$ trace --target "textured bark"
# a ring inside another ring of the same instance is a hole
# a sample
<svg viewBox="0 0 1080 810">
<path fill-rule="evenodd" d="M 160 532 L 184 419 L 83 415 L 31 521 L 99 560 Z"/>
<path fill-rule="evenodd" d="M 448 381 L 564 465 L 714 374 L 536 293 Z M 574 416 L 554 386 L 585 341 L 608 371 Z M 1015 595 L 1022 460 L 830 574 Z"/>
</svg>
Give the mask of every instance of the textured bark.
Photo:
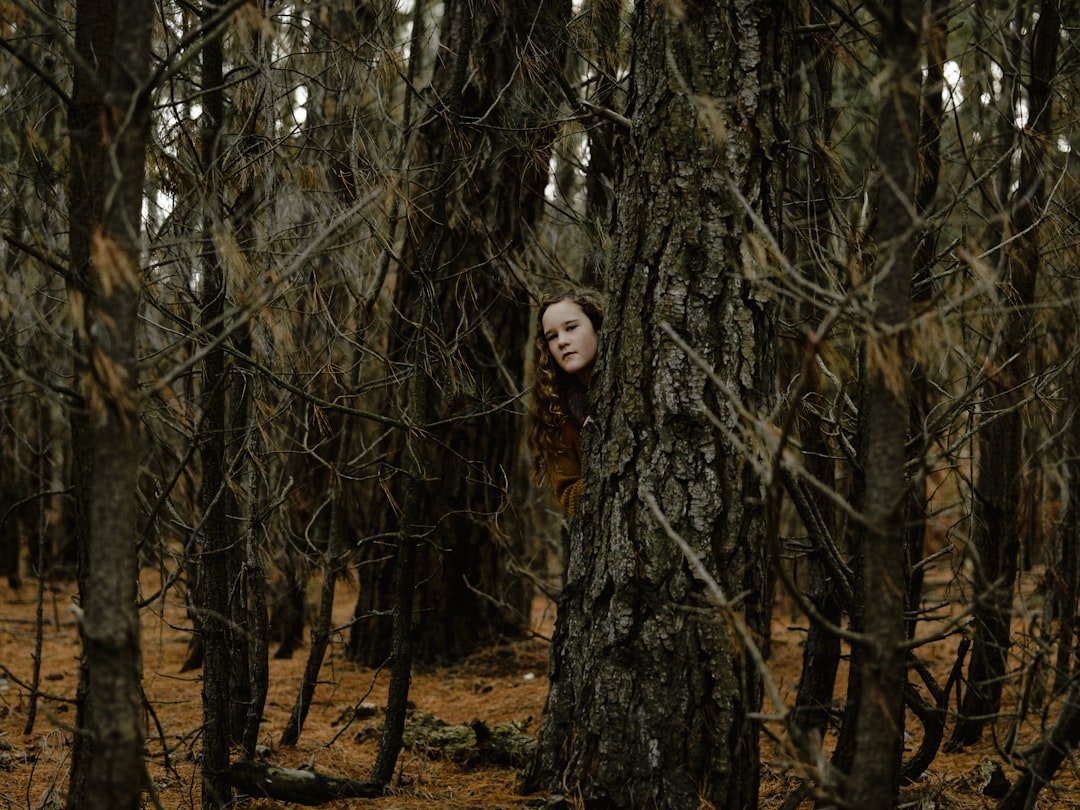
<svg viewBox="0 0 1080 810">
<path fill-rule="evenodd" d="M 912 251 L 915 233 L 913 210 L 917 165 L 922 14 L 922 0 L 900 0 L 882 23 L 884 85 L 877 143 L 878 168 L 877 211 L 872 234 L 875 248 L 872 316 L 866 337 L 861 423 L 864 433 L 862 511 L 864 522 L 860 534 L 860 628 L 866 639 L 851 667 L 860 667 L 854 733 L 855 748 L 847 788 L 850 805 L 865 810 L 884 810 L 894 805 L 901 761 L 903 697 L 905 678 L 904 615 L 907 599 L 907 567 L 904 524 L 906 497 L 905 471 L 910 363 L 910 338 L 906 329 L 912 296 Z"/>
<path fill-rule="evenodd" d="M 68 807 L 84 810 L 137 808 L 147 781 L 142 758 L 144 737 L 140 711 L 141 658 L 136 593 L 138 567 L 133 538 L 138 537 L 137 475 L 141 458 L 135 344 L 140 287 L 141 208 L 146 144 L 149 132 L 149 99 L 137 85 L 148 73 L 153 9 L 141 1 L 79 5 L 76 43 L 86 62 L 79 66 L 70 114 L 74 172 L 70 207 L 73 273 L 72 307 L 77 314 L 76 375 L 83 406 L 72 419 L 76 440 L 76 496 L 80 517 L 80 592 L 82 653 L 77 720 Z M 95 56 L 108 51 L 114 61 L 97 63 Z"/>
<path fill-rule="evenodd" d="M 449 236 L 432 265 L 431 292 L 400 274 L 395 292 L 396 305 L 410 323 L 416 323 L 423 295 L 436 295 L 435 330 L 442 343 L 432 357 L 431 414 L 436 423 L 425 451 L 425 474 L 441 484 L 429 494 L 427 522 L 437 529 L 418 550 L 416 562 L 421 574 L 414 613 L 417 661 L 451 661 L 502 638 L 519 636 L 527 630 L 531 590 L 512 572 L 515 555 L 522 553 L 525 539 L 515 532 L 516 521 L 502 519 L 512 493 L 526 491 L 528 483 L 518 475 L 520 415 L 506 405 L 523 390 L 524 348 L 530 328 L 528 300 L 517 279 L 515 264 L 523 261 L 534 227 L 540 223 L 552 134 L 547 117 L 552 106 L 544 84 L 525 79 L 561 68 L 558 26 L 569 16 L 569 3 L 548 1 L 478 3 L 446 2 L 441 41 L 445 56 L 434 72 L 432 88 L 439 104 L 421 131 L 415 165 L 435 167 L 448 158 L 462 182 L 443 189 L 434 169 L 417 170 L 409 191 L 413 209 L 403 261 L 414 262 L 414 252 L 429 250 L 428 221 L 445 223 Z M 349 643 L 350 657 L 370 665 L 380 664 L 390 651 L 391 623 L 385 616 L 395 577 L 382 540 L 363 544 L 356 617 Z M 404 438 L 399 436 L 386 467 L 385 487 L 399 503 L 408 484 L 398 472 L 408 466 Z M 395 534 L 398 515 L 386 500 L 370 530 L 376 538 Z M 470 67 L 462 87 L 452 87 L 454 59 L 467 59 Z M 394 339 L 390 352 L 395 359 L 404 359 L 407 340 Z M 473 26 L 475 45 L 465 48 L 461 38 L 466 26 Z M 461 109 L 460 123 L 444 112 L 458 103 Z M 442 215 L 434 207 L 440 199 L 447 209 Z M 527 72 L 522 65 L 543 66 Z M 441 608 L 454 604 L 451 615 Z"/>
<path fill-rule="evenodd" d="M 974 539 L 975 586 L 979 597 L 973 608 L 975 635 L 968 677 L 969 688 L 964 697 L 949 745 L 951 749 L 975 743 L 1000 707 L 1011 633 L 1012 600 L 1017 574 L 1020 535 L 1022 452 L 1025 418 L 1022 402 L 1029 379 L 1030 360 L 1027 345 L 1034 322 L 1035 289 L 1040 267 L 1039 217 L 1045 200 L 1046 145 L 1053 141 L 1051 83 L 1056 73 L 1061 21 L 1058 0 L 1043 2 L 1031 44 L 1031 75 L 1028 87 L 1031 122 L 1022 134 L 1018 185 L 1000 237 L 1005 257 L 1005 277 L 1000 289 L 1007 308 L 1003 315 L 1001 340 L 993 362 L 998 370 L 988 379 L 982 412 L 989 422 L 980 428 L 975 492 Z"/>
<path fill-rule="evenodd" d="M 598 416 L 584 431 L 586 484 L 571 534 L 570 557 L 552 652 L 551 687 L 536 757 L 523 786 L 578 796 L 589 807 L 753 807 L 758 791 L 758 727 L 749 715 L 760 707 L 760 678 L 730 622 L 709 609 L 705 590 L 647 503 L 650 496 L 730 597 L 740 596 L 739 618 L 758 639 L 767 636 L 762 488 L 742 454 L 708 413 L 738 434 L 739 422 L 728 399 L 662 328 L 667 323 L 716 373 L 727 391 L 753 412 L 764 407 L 773 369 L 772 308 L 741 271 L 755 270 L 743 248 L 753 225 L 737 194 L 768 223 L 778 223 L 778 184 L 783 162 L 784 81 L 790 57 L 789 14 L 777 14 L 769 2 L 685 3 L 683 17 L 666 4 L 644 0 L 636 4 L 630 116 L 634 127 L 633 154 L 624 155 L 617 193 L 620 216 L 599 365 L 593 378 Z"/>
</svg>

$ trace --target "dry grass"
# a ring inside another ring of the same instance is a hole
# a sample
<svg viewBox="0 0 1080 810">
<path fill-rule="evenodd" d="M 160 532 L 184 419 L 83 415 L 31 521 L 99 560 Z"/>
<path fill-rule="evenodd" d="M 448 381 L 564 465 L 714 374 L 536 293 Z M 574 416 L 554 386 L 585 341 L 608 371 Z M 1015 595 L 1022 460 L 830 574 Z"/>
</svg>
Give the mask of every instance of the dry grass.
<svg viewBox="0 0 1080 810">
<path fill-rule="evenodd" d="M 26 691 L 12 680 L 0 681 L 0 810 L 34 810 L 60 805 L 69 766 L 68 739 L 75 712 L 69 703 L 77 683 L 78 632 L 69 610 L 72 588 L 59 588 L 48 593 L 42 662 L 42 690 L 52 697 L 41 700 L 35 729 L 24 736 L 29 703 Z M 304 767 L 364 780 L 373 764 L 377 743 L 369 737 L 378 716 L 349 722 L 350 710 L 362 701 L 379 705 L 385 700 L 386 676 L 344 661 L 341 639 L 331 650 L 299 745 L 283 747 L 277 743 L 291 710 L 307 650 L 303 648 L 293 660 L 271 660 L 271 683 L 261 740 L 269 760 L 285 767 Z M 182 605 L 171 597 L 159 613 L 147 612 L 144 619 L 145 690 L 156 717 L 148 723 L 154 734 L 159 723 L 164 734 L 149 741 L 149 769 L 163 810 L 193 810 L 199 806 L 198 759 L 201 712 L 199 673 L 179 673 L 190 636 Z M 523 721 L 533 718 L 530 729 L 536 730 L 546 695 L 547 646 L 539 640 L 506 645 L 477 655 L 455 667 L 417 671 L 410 692 L 416 707 L 451 723 Z M 400 758 L 391 796 L 375 800 L 344 800 L 323 805 L 332 809 L 355 807 L 397 810 L 437 806 L 448 810 L 524 808 L 537 800 L 516 794 L 516 767 L 466 767 L 420 751 L 404 751 Z M 902 806 L 927 810 L 969 810 L 994 806 L 979 790 L 978 765 L 987 759 L 1000 758 L 990 741 L 958 754 L 940 754 L 923 782 L 902 792 Z M 31 587 L 19 594 L 0 584 L 0 661 L 19 679 L 30 679 L 35 609 Z M 787 700 L 793 698 L 799 675 L 803 624 L 787 615 L 776 621 L 769 669 Z M 763 810 L 778 810 L 800 782 L 782 750 L 764 738 L 761 801 Z M 933 670 L 943 678 L 955 656 L 955 639 L 921 651 Z M 1040 809 L 1080 807 L 1080 796 L 1070 790 L 1041 796 Z M 269 810 L 286 806 L 275 801 L 247 799 L 236 802 L 238 810 Z M 340 624 L 346 621 L 355 595 L 343 592 L 339 601 Z M 537 620 L 550 632 L 550 606 L 538 605 Z M 803 810 L 812 806 L 808 799 L 799 806 Z"/>
</svg>

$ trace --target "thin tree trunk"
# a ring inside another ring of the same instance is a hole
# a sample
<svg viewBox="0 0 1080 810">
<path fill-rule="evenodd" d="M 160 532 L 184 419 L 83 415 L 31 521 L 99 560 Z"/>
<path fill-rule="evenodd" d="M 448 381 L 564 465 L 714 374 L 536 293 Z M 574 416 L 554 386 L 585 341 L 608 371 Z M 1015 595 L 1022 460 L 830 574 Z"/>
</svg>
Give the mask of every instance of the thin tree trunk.
<svg viewBox="0 0 1080 810">
<path fill-rule="evenodd" d="M 141 719 L 141 654 L 137 597 L 138 561 L 133 540 L 138 535 L 136 490 L 141 459 L 139 397 L 135 363 L 135 341 L 141 285 L 141 223 L 146 144 L 149 135 L 150 101 L 147 89 L 138 85 L 149 73 L 153 7 L 138 0 L 124 1 L 87 9 L 116 34 L 106 47 L 116 58 L 109 71 L 81 77 L 108 89 L 105 95 L 72 96 L 91 103 L 87 112 L 98 117 L 102 131 L 73 134 L 73 153 L 102 168 L 100 185 L 82 187 L 72 200 L 88 203 L 85 209 L 71 208 L 71 220 L 100 213 L 100 219 L 82 220 L 80 230 L 90 238 L 88 262 L 77 266 L 78 275 L 87 282 L 74 306 L 81 313 L 79 349 L 86 351 L 77 381 L 86 408 L 76 426 L 83 431 L 79 501 L 85 519 L 80 589 L 82 656 L 77 730 L 68 807 L 84 810 L 139 808 L 147 780 L 143 759 L 144 732 Z M 79 38 L 80 53 L 92 61 L 103 40 Z M 75 114 L 73 125 L 95 127 L 94 121 Z M 77 23 L 89 24 L 80 5 Z"/>
<path fill-rule="evenodd" d="M 1060 24 L 1059 0 L 1044 0 L 1031 42 L 1031 78 L 1029 84 L 1030 125 L 1021 132 L 1021 155 L 1018 187 L 1001 236 L 1006 258 L 1006 278 L 1001 290 L 1007 307 L 996 362 L 997 372 L 989 378 L 983 412 L 992 420 L 980 430 L 978 475 L 975 490 L 975 584 L 978 597 L 973 610 L 975 634 L 968 676 L 969 688 L 964 697 L 948 748 L 955 749 L 978 741 L 985 726 L 999 712 L 1011 637 L 1012 602 L 1018 566 L 1023 435 L 1025 419 L 1022 401 L 1029 376 L 1028 339 L 1034 323 L 1033 307 L 1041 258 L 1039 219 L 1044 201 L 1046 147 L 1052 140 L 1052 105 L 1051 84 L 1056 73 Z"/>
<path fill-rule="evenodd" d="M 296 701 L 281 739 L 283 745 L 295 744 L 298 740 L 308 713 L 332 630 L 332 616 L 336 581 L 341 569 L 346 530 L 343 476 L 351 451 L 355 423 L 348 419 L 341 428 L 335 466 L 331 473 L 331 488 L 335 494 L 332 500 L 318 616 L 311 637 L 311 647 Z M 406 97 L 403 111 L 398 166 L 404 171 L 414 130 L 413 108 L 415 97 L 413 82 L 423 53 L 424 12 L 422 3 L 417 3 L 413 10 L 408 77 L 405 88 Z M 356 344 L 360 345 L 363 332 L 370 318 L 392 259 L 392 250 L 384 249 L 381 254 L 377 282 L 365 296 L 360 311 L 361 322 L 357 329 Z M 398 224 L 398 196 L 394 195 L 386 240 L 387 245 L 394 245 Z M 366 28 L 356 31 L 356 20 L 350 19 L 340 24 L 359 39 L 370 39 L 375 32 Z M 353 389 L 359 389 L 363 366 L 354 355 Z M 334 152 L 340 154 L 339 161 L 344 164 L 346 150 L 344 144 Z M 343 182 L 338 191 L 351 193 L 352 184 Z M 343 181 L 348 175 L 334 174 Z M 368 19 L 375 15 L 369 10 Z M 341 18 L 348 17 L 342 10 Z"/>
<path fill-rule="evenodd" d="M 261 501 L 262 481 L 260 476 L 261 466 L 255 460 L 260 454 L 260 432 L 256 427 L 254 411 L 255 394 L 248 389 L 243 398 L 244 424 L 248 427 L 242 455 L 248 476 L 248 499 L 242 580 L 243 602 L 240 609 L 244 617 L 244 636 L 249 688 L 241 732 L 239 737 L 244 755 L 250 759 L 255 757 L 269 685 L 269 633 L 265 583 L 267 579 L 260 556 L 261 540 L 263 534 Z"/>
<path fill-rule="evenodd" d="M 331 517 L 329 522 L 327 544 L 322 567 L 323 574 L 318 615 L 312 632 L 309 653 L 295 703 L 281 738 L 281 745 L 294 745 L 298 740 L 308 713 L 318 680 L 318 676 L 331 638 L 334 600 L 337 578 L 340 572 L 341 554 L 345 537 L 342 472 L 348 460 L 352 443 L 353 421 L 347 420 L 341 429 L 335 465 L 332 471 L 332 485 L 334 494 L 331 504 Z"/>
<path fill-rule="evenodd" d="M 1054 776 L 1066 758 L 1072 756 L 1080 742 L 1080 684 L 1074 681 L 1067 691 L 1061 711 L 1047 735 L 1028 750 L 1021 753 L 1020 757 L 1025 763 L 1020 776 L 1010 788 L 1007 794 L 997 806 L 995 810 L 1032 810 L 1042 788 L 1050 784 Z"/>
<path fill-rule="evenodd" d="M 395 586 L 393 608 L 393 627 L 390 663 L 390 681 L 382 735 L 370 781 L 386 786 L 390 782 L 402 744 L 411 674 L 413 637 L 413 600 L 416 581 L 415 560 L 416 545 L 430 530 L 430 525 L 424 525 L 427 518 L 425 472 L 422 463 L 423 439 L 420 435 L 426 427 L 428 388 L 431 382 L 427 379 L 428 355 L 427 339 L 423 332 L 431 324 L 422 320 L 417 331 L 417 347 L 410 381 L 409 450 L 408 458 L 412 460 L 406 472 L 408 478 L 401 516 L 401 526 L 395 558 Z"/>
<path fill-rule="evenodd" d="M 202 515 L 198 576 L 195 588 L 195 627 L 202 659 L 203 740 L 201 778 L 203 810 L 217 810 L 228 804 L 233 792 L 225 777 L 230 759 L 229 708 L 229 653 L 232 635 L 228 625 L 230 584 L 235 578 L 228 512 L 229 492 L 225 482 L 226 376 L 224 349 L 219 344 L 209 351 L 203 363 L 201 473 L 200 503 Z M 220 160 L 224 115 L 222 46 L 219 38 L 208 42 L 202 52 L 203 101 L 205 108 L 202 120 L 202 163 L 206 193 L 204 205 L 201 308 L 202 328 L 209 339 L 222 334 L 226 289 L 223 269 L 214 240 L 223 228 L 222 182 Z M 209 19 L 217 9 L 209 2 L 203 6 L 203 19 Z"/>
<path fill-rule="evenodd" d="M 798 43 L 801 72 L 806 88 L 807 122 L 805 147 L 809 156 L 805 163 L 805 196 L 802 204 L 808 236 L 796 239 L 793 249 L 800 258 L 799 263 L 820 277 L 825 260 L 820 253 L 827 247 L 835 178 L 828 170 L 832 160 L 827 156 L 835 113 L 831 104 L 834 60 L 815 35 L 803 34 Z M 811 620 L 803 647 L 803 663 L 796 696 L 794 715 L 801 728 L 816 731 L 819 739 L 824 739 L 841 656 L 840 638 L 830 630 Z M 840 535 L 840 526 L 833 504 L 826 502 L 819 505 L 820 531 L 808 520 L 808 537 L 812 547 L 806 557 L 808 597 L 825 619 L 834 625 L 839 625 L 843 606 L 842 594 L 826 558 L 824 543 L 835 543 Z M 826 437 L 822 415 L 807 413 L 800 420 L 800 433 L 807 472 L 830 487 L 836 479 L 833 449 Z M 815 382 L 806 386 L 808 391 L 819 392 L 817 365 L 803 362 L 804 353 L 815 351 L 808 341 L 800 341 L 791 365 L 815 376 Z M 802 14 L 808 26 L 819 27 L 829 19 L 817 3 L 803 2 Z M 812 302 L 804 315 L 807 329 L 815 328 L 822 318 Z M 818 278 L 816 283 L 827 283 Z"/>
<path fill-rule="evenodd" d="M 40 491 L 35 500 L 37 518 L 35 522 L 35 533 L 37 537 L 37 557 L 35 566 L 37 571 L 37 585 L 35 599 L 35 622 L 33 664 L 30 686 L 30 700 L 23 732 L 27 736 L 31 734 L 35 725 L 38 704 L 37 695 L 41 679 L 42 652 L 44 629 L 44 602 L 47 577 L 46 571 L 47 527 L 47 458 L 47 444 L 50 431 L 46 430 L 44 423 L 48 418 L 48 413 L 44 405 L 39 401 L 34 405 L 37 448 L 35 455 L 35 477 Z"/>
<path fill-rule="evenodd" d="M 949 5 L 947 0 L 931 0 L 927 38 L 927 65 L 922 87 L 919 135 L 919 169 L 917 174 L 914 204 L 919 217 L 924 221 L 932 214 L 940 180 L 941 156 L 941 133 Z M 925 567 L 916 565 L 924 556 L 928 513 L 930 509 L 927 469 L 921 465 L 915 469 L 911 489 L 912 496 L 907 535 L 909 558 L 914 568 L 911 575 L 907 603 L 909 636 L 914 636 L 921 603 Z M 912 372 L 909 421 L 916 460 L 924 461 L 934 440 L 926 423 L 932 408 L 932 392 L 920 357 L 916 359 Z M 934 305 L 934 292 L 932 274 L 937 242 L 937 230 L 924 225 L 916 243 L 912 265 L 913 281 L 912 298 L 920 312 Z"/>
<path fill-rule="evenodd" d="M 865 521 L 860 534 L 860 568 L 864 600 L 861 606 L 863 644 L 854 755 L 846 789 L 851 806 L 866 810 L 889 810 L 895 802 L 901 760 L 903 697 L 905 679 L 904 614 L 907 598 L 907 560 L 904 552 L 906 488 L 905 473 L 910 363 L 910 337 L 907 333 L 912 287 L 911 257 L 915 231 L 913 206 L 917 164 L 922 13 L 922 0 L 901 0 L 888 18 L 881 19 L 885 82 L 879 123 L 877 211 L 873 234 L 876 252 L 874 268 L 873 319 L 868 326 L 863 403 L 870 411 L 861 415 L 865 432 L 864 481 L 861 508 Z"/>
<path fill-rule="evenodd" d="M 436 361 L 429 335 L 436 326 L 434 277 L 442 248 L 448 236 L 448 198 L 450 182 L 455 173 L 455 152 L 445 144 L 437 171 L 437 180 L 431 225 L 421 231 L 417 243 L 412 246 L 417 262 L 409 274 L 420 295 L 420 316 L 414 332 L 408 395 L 408 426 L 405 438 L 406 482 L 394 562 L 393 617 L 390 654 L 390 682 L 382 736 L 370 780 L 378 784 L 389 784 L 402 744 L 413 655 L 414 592 L 416 585 L 416 545 L 434 529 L 433 513 L 427 495 L 426 480 L 430 473 L 425 466 L 428 421 L 430 417 L 430 370 Z M 449 130 L 461 123 L 462 93 L 474 35 L 472 9 L 463 11 L 456 45 L 459 49 L 453 67 L 447 125 Z"/>
</svg>

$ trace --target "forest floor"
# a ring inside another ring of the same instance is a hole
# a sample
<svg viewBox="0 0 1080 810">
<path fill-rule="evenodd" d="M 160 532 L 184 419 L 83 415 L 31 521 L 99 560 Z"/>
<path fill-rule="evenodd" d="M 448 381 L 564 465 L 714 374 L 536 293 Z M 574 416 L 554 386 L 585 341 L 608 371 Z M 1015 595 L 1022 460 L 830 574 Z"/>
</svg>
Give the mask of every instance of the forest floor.
<svg viewBox="0 0 1080 810">
<path fill-rule="evenodd" d="M 71 605 L 75 584 L 51 587 L 46 591 L 40 691 L 44 693 L 32 731 L 25 733 L 30 703 L 23 684 L 30 681 L 35 640 L 36 593 L 33 579 L 19 593 L 0 583 L 0 735 L 0 810 L 42 810 L 62 806 L 70 760 L 70 728 L 73 723 L 79 641 Z M 378 712 L 357 711 L 357 707 L 383 705 L 388 676 L 345 661 L 341 638 L 328 654 L 307 722 L 297 746 L 282 746 L 278 742 L 294 702 L 308 650 L 305 646 L 290 660 L 270 660 L 270 687 L 261 736 L 263 758 L 278 766 L 309 769 L 364 780 L 371 770 L 378 744 Z M 145 693 L 153 709 L 147 764 L 162 810 L 196 810 L 200 807 L 197 762 L 200 749 L 201 696 L 199 672 L 180 673 L 190 639 L 189 623 L 179 598 L 170 595 L 157 611 L 145 610 L 143 629 Z M 453 667 L 417 669 L 409 693 L 415 708 L 451 725 L 480 720 L 489 727 L 513 721 L 535 734 L 547 694 L 548 643 L 553 620 L 552 605 L 538 601 L 534 615 L 538 637 L 486 650 Z M 367 807 L 377 810 L 525 808 L 538 805 L 540 797 L 520 796 L 515 789 L 520 766 L 487 764 L 448 754 L 429 741 L 402 752 L 390 793 L 385 798 L 339 800 L 322 805 L 330 810 Z M 988 761 L 1003 759 L 989 739 L 960 753 L 939 754 L 920 783 L 903 791 L 901 806 L 929 810 L 970 810 L 993 807 L 995 801 L 982 795 L 981 767 Z M 788 610 L 778 611 L 767 665 L 782 699 L 792 702 L 799 675 L 804 624 Z M 797 772 L 774 739 L 780 728 L 770 724 L 763 735 L 761 809 L 778 810 L 799 783 Z M 956 636 L 920 649 L 922 656 L 941 684 L 954 662 Z M 1080 808 L 1080 795 L 1070 772 L 1054 791 L 1042 791 L 1037 808 Z M 240 810 L 268 810 L 292 806 L 272 800 L 240 798 L 234 806 Z M 356 594 L 340 588 L 338 609 L 342 625 L 347 620 Z M 908 742 L 909 753 L 918 745 L 918 723 L 909 723 L 917 732 Z M 798 808 L 812 807 L 807 799 Z"/>
</svg>

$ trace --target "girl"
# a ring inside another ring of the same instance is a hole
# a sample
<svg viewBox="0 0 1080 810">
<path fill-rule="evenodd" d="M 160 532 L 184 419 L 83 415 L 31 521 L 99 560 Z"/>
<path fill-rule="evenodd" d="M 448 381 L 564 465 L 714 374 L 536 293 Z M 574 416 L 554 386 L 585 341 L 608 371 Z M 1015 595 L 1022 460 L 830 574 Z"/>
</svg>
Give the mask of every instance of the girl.
<svg viewBox="0 0 1080 810">
<path fill-rule="evenodd" d="M 587 421 L 586 395 L 598 349 L 599 334 L 603 320 L 603 301 L 596 291 L 578 288 L 550 295 L 540 302 L 535 343 L 535 381 L 530 412 L 529 445 L 534 457 L 533 478 L 538 482 L 550 478 L 557 500 L 568 514 L 574 514 L 582 486 L 580 431 Z"/>
</svg>

